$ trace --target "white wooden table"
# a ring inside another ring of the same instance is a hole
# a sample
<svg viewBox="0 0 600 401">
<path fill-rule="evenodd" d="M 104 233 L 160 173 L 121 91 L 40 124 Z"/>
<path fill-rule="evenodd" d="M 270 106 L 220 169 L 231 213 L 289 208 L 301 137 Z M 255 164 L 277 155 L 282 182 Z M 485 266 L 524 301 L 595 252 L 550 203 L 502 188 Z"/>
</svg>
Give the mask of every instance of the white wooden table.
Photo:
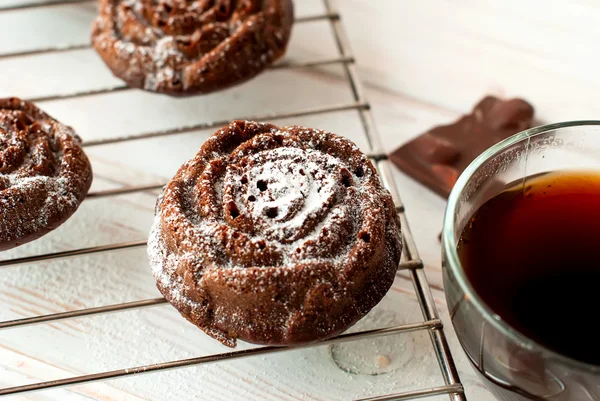
<svg viewBox="0 0 600 401">
<path fill-rule="evenodd" d="M 600 4 L 590 0 L 567 1 L 519 0 L 338 0 L 348 30 L 362 77 L 368 84 L 368 93 L 384 143 L 388 151 L 433 125 L 453 120 L 486 94 L 524 97 L 536 105 L 538 119 L 547 122 L 600 116 L 596 49 L 600 33 Z M 326 347 L 186 369 L 13 397 L 18 400 L 346 400 L 443 384 L 428 337 L 422 332 L 348 344 L 332 349 Z M 225 348 L 182 319 L 173 308 L 166 306 L 0 331 L 0 388 L 100 371 L 223 352 Z M 62 101 L 40 102 L 40 107 L 76 128 L 85 141 L 208 121 L 350 101 L 350 94 L 338 66 L 319 69 L 272 71 L 243 86 L 204 97 L 176 99 L 134 91 Z M 3 268 L 0 272 L 0 321 L 159 296 L 149 271 L 143 247 L 133 250 Z M 145 238 L 152 220 L 155 193 L 139 194 L 85 201 L 79 212 L 58 230 L 39 241 L 1 255 L 1 259 Z M 194 154 L 211 131 L 199 131 L 182 135 L 88 149 L 96 171 L 93 190 L 166 181 L 182 163 Z M 89 48 L 65 53 L 0 59 L 0 96 L 36 97 L 119 84 Z M 492 401 L 491 397 L 476 379 L 451 331 L 441 287 L 439 234 L 445 201 L 395 170 L 395 175 L 438 307 L 447 323 L 446 328 L 466 391 L 471 400 Z M 86 4 L 0 13 L 0 53 L 60 43 L 87 43 L 95 6 Z M 387 297 L 357 328 L 372 328 L 423 320 L 410 282 L 399 278 Z M 287 58 L 297 61 L 317 59 L 333 55 L 334 43 L 327 23 L 297 24 Z M 355 111 L 275 121 L 280 124 L 299 124 L 332 130 L 364 145 Z M 298 15 L 309 15 L 324 11 L 319 0 L 296 0 Z M 392 360 L 387 374 L 368 376 L 378 355 L 387 355 Z M 360 374 L 345 373 L 333 361 L 332 354 L 347 367 Z M 0 5 L 21 3 L 28 0 L 1 0 Z"/>
</svg>

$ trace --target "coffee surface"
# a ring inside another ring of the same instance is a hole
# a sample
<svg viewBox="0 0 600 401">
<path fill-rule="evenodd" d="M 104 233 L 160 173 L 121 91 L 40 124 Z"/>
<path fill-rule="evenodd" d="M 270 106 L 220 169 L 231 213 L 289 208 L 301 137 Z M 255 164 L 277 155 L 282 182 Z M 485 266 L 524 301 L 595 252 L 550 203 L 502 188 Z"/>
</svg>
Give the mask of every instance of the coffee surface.
<svg viewBox="0 0 600 401">
<path fill-rule="evenodd" d="M 508 186 L 506 190 L 488 201 L 475 213 L 461 235 L 458 247 L 460 260 L 473 287 L 487 305 L 512 327 L 550 349 L 575 359 L 600 366 L 600 346 L 594 329 L 600 304 L 599 292 L 600 276 L 600 173 L 580 172 L 559 172 L 540 176 Z"/>
</svg>

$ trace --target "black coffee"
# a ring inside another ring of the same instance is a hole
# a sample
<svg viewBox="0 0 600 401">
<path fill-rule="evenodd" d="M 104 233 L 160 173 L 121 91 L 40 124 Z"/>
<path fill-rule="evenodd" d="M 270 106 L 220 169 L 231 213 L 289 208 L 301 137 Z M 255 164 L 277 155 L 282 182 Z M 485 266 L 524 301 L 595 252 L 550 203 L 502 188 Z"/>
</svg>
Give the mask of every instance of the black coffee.
<svg viewBox="0 0 600 401">
<path fill-rule="evenodd" d="M 549 174 L 518 183 L 486 202 L 474 215 L 462 234 L 458 248 L 460 258 L 470 282 L 483 301 L 513 328 L 551 349 L 567 356 L 592 364 L 600 365 L 600 345 L 597 332 L 590 327 L 597 324 L 600 301 L 600 173 L 561 173 Z"/>
</svg>

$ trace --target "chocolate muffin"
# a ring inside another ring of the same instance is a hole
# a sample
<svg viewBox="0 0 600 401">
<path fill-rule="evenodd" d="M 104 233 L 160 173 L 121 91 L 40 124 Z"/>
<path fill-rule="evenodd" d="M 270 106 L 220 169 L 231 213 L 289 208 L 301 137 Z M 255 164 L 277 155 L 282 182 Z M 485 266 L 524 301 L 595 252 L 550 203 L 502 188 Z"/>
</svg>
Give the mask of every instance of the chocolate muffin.
<svg viewBox="0 0 600 401">
<path fill-rule="evenodd" d="M 71 128 L 60 123 L 30 103 L 16 98 L 0 99 L 0 250 L 10 249 L 40 237 L 59 226 L 75 212 L 86 195 L 92 182 L 92 171 L 90 163 L 80 145 L 80 139 Z"/>
<path fill-rule="evenodd" d="M 235 346 L 237 338 L 252 343 L 284 345 L 318 341 L 341 333 L 361 318 L 383 298 L 393 282 L 402 250 L 400 223 L 390 194 L 382 185 L 372 164 L 351 141 L 328 132 L 301 127 L 279 127 L 269 124 L 244 121 L 235 121 L 211 136 L 193 159 L 185 163 L 165 188 L 157 203 L 156 218 L 150 234 L 148 254 L 158 288 L 168 301 L 186 318 L 225 345 Z"/>
<path fill-rule="evenodd" d="M 115 75 L 133 87 L 173 95 L 184 95 L 213 92 L 238 84 L 255 76 L 283 55 L 290 37 L 293 20 L 293 6 L 290 0 L 99 0 L 100 13 L 94 23 L 92 31 L 92 43 L 96 50 Z"/>
</svg>

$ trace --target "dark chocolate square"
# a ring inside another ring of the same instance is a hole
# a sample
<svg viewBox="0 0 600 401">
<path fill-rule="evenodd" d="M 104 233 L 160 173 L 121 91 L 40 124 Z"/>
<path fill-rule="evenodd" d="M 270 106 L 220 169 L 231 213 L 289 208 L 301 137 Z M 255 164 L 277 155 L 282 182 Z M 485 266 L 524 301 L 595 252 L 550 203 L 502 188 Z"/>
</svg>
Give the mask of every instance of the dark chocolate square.
<svg viewBox="0 0 600 401">
<path fill-rule="evenodd" d="M 447 197 L 459 176 L 470 163 L 480 154 L 493 145 L 519 132 L 531 127 L 534 113 L 534 109 L 531 104 L 521 99 L 502 100 L 492 96 L 488 96 L 481 100 L 474 108 L 471 114 L 465 115 L 455 122 L 449 125 L 435 127 L 395 150 L 390 156 L 390 160 L 401 170 L 426 186 L 441 196 Z"/>
</svg>

